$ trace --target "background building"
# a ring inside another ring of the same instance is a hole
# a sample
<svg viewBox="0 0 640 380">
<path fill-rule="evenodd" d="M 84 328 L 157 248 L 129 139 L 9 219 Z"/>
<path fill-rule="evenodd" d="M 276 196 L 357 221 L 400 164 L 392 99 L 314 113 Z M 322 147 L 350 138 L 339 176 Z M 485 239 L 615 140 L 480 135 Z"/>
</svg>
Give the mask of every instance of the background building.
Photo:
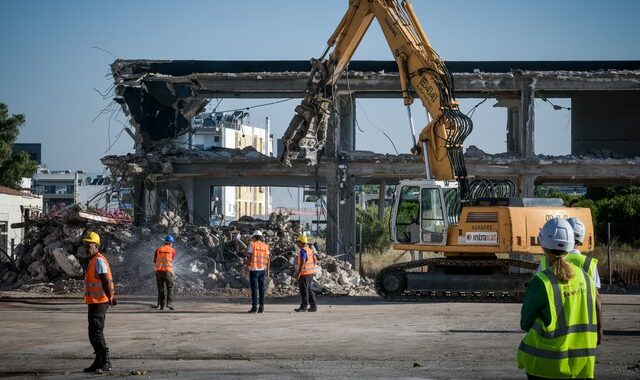
<svg viewBox="0 0 640 380">
<path fill-rule="evenodd" d="M 29 210 L 28 213 L 42 211 L 43 201 L 42 196 L 37 196 L 6 187 L 0 186 L 0 260 L 3 261 L 13 257 L 13 248 L 23 240 L 24 228 L 11 228 L 11 224 L 24 222 L 24 210 Z"/>
<path fill-rule="evenodd" d="M 273 156 L 273 146 L 268 117 L 264 128 L 251 126 L 249 112 L 239 111 L 232 112 L 224 112 L 203 113 L 193 118 L 193 130 L 182 143 L 187 144 L 190 148 L 204 150 L 214 147 L 240 149 L 252 146 L 258 152 L 268 156 Z M 215 224 L 224 220 L 232 220 L 244 215 L 256 217 L 270 214 L 272 207 L 272 196 L 270 187 L 261 186 L 257 187 L 237 186 L 217 186 L 209 185 L 209 196 L 210 200 L 209 213 L 211 223 Z"/>
<path fill-rule="evenodd" d="M 43 200 L 43 210 L 46 212 L 50 211 L 54 206 L 66 206 L 77 202 L 77 192 L 78 186 L 82 186 L 86 184 L 88 175 L 81 171 L 61 170 L 57 171 L 45 169 L 39 169 L 32 179 L 32 192 L 37 195 L 41 195 Z"/>
</svg>

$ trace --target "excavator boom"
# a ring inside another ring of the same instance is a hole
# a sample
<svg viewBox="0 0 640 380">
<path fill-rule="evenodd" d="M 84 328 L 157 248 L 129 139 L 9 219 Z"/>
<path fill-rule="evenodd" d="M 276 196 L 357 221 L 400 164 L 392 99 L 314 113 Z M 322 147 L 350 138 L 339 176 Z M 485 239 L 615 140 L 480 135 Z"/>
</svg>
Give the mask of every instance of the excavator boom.
<svg viewBox="0 0 640 380">
<path fill-rule="evenodd" d="M 311 78 L 307 84 L 305 95 L 283 138 L 285 149 L 281 158 L 282 162 L 290 166 L 290 161 L 302 155 L 311 165 L 316 163 L 318 154 L 324 146 L 335 84 L 343 73 L 374 18 L 378 20 L 398 67 L 403 99 L 406 106 L 413 103 L 415 93 L 419 97 L 432 120 L 421 132 L 412 151 L 420 156 L 426 150 L 430 172 L 435 180 L 459 180 L 461 193 L 466 195 L 466 170 L 462 153 L 463 142 L 472 130 L 472 122 L 467 116 L 461 113 L 453 95 L 453 81 L 444 63 L 432 47 L 417 18 L 409 1 L 383 0 L 351 0 L 347 11 L 329 40 L 327 48 L 321 58 L 312 60 Z"/>
</svg>

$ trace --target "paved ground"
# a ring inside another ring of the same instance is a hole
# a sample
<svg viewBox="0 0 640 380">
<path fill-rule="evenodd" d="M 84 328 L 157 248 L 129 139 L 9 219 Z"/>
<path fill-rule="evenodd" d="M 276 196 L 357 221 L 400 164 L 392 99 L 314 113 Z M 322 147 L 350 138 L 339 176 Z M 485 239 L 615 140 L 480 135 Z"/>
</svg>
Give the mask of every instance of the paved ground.
<svg viewBox="0 0 640 380">
<path fill-rule="evenodd" d="M 279 379 L 296 378 L 471 378 L 502 379 L 525 378 L 515 364 L 516 348 L 524 334 L 518 329 L 520 304 L 418 303 L 389 303 L 373 297 L 321 298 L 321 307 L 318 313 L 294 313 L 295 299 L 279 299 L 269 304 L 265 315 L 250 315 L 245 313 L 248 308 L 245 300 L 211 299 L 183 300 L 176 303 L 178 310 L 161 312 L 150 309 L 153 299 L 129 297 L 110 310 L 107 317 L 106 339 L 111 348 L 114 371 L 108 378 L 129 376 L 131 370 L 146 370 L 145 378 L 235 378 L 254 377 Z M 80 372 L 93 359 L 86 331 L 86 307 L 75 298 L 24 298 L 19 300 L 0 293 L 0 377 L 87 378 L 96 376 Z M 640 295 L 604 295 L 606 341 L 598 349 L 597 379 L 640 378 Z"/>
</svg>

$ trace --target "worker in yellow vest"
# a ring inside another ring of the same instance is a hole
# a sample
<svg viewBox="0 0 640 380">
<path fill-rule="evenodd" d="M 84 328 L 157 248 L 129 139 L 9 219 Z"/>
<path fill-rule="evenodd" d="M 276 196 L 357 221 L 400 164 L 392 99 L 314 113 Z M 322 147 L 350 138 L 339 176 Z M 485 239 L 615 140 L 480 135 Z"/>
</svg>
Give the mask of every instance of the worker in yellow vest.
<svg viewBox="0 0 640 380">
<path fill-rule="evenodd" d="M 167 235 L 164 240 L 164 245 L 156 249 L 154 256 L 155 272 L 158 291 L 158 299 L 155 308 L 160 308 L 160 310 L 164 310 L 165 302 L 165 285 L 166 287 L 166 305 L 170 310 L 174 310 L 172 289 L 174 284 L 173 279 L 173 262 L 175 259 L 176 251 L 172 246 L 175 241 L 174 237 L 171 235 Z"/>
<path fill-rule="evenodd" d="M 596 309 L 598 320 L 598 343 L 599 345 L 603 337 L 602 316 L 602 306 L 599 291 L 601 287 L 601 280 L 599 275 L 597 266 L 598 262 L 596 258 L 582 254 L 578 248 L 583 245 L 586 230 L 584 224 L 580 219 L 573 217 L 566 219 L 573 229 L 574 233 L 574 247 L 567 256 L 567 260 L 573 264 L 581 268 L 588 273 L 590 277 L 593 281 L 596 289 Z M 537 272 L 540 272 L 548 268 L 549 265 L 546 257 L 542 257 Z"/>
<path fill-rule="evenodd" d="M 248 313 L 263 313 L 266 299 L 266 285 L 270 268 L 270 255 L 269 246 L 263 240 L 263 235 L 260 230 L 256 230 L 252 236 L 252 241 L 247 249 L 248 255 L 247 266 L 249 270 L 250 278 L 252 302 L 252 306 Z"/>
<path fill-rule="evenodd" d="M 317 306 L 315 294 L 311 287 L 314 277 L 317 259 L 313 251 L 309 246 L 307 237 L 304 235 L 299 235 L 296 240 L 296 244 L 300 249 L 297 260 L 297 270 L 296 277 L 298 284 L 301 297 L 301 303 L 299 308 L 293 309 L 297 312 L 303 312 L 307 311 L 312 312 L 317 312 Z"/>
<path fill-rule="evenodd" d="M 83 240 L 84 247 L 90 258 L 85 274 L 85 284 L 84 303 L 88 305 L 88 330 L 89 340 L 94 350 L 95 356 L 94 362 L 87 368 L 82 371 L 87 372 L 94 372 L 99 369 L 103 371 L 111 371 L 111 364 L 109 356 L 109 351 L 103 333 L 107 311 L 110 305 L 116 305 L 115 294 L 115 288 L 112 274 L 108 260 L 99 252 L 100 240 L 100 236 L 94 232 L 89 232 Z"/>
<path fill-rule="evenodd" d="M 567 255 L 574 247 L 574 232 L 570 224 L 565 219 L 555 218 L 546 222 L 539 234 L 539 240 L 549 264 L 548 268 L 534 275 L 528 287 L 521 313 L 520 327 L 527 332 L 517 351 L 517 367 L 525 369 L 529 379 L 593 379 L 595 375 L 595 352 L 598 340 L 598 317 L 596 311 L 596 291 L 594 283 L 587 273 L 567 259 Z"/>
</svg>

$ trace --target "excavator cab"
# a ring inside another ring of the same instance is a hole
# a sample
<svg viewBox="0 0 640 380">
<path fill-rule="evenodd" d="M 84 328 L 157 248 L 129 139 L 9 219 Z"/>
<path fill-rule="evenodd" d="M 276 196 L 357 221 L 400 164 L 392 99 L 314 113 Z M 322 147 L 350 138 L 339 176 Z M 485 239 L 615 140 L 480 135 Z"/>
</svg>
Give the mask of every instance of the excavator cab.
<svg viewBox="0 0 640 380">
<path fill-rule="evenodd" d="M 394 207 L 392 212 L 391 227 L 392 240 L 396 243 L 407 244 L 447 245 L 447 233 L 449 226 L 457 223 L 459 198 L 457 181 L 441 181 L 421 179 L 415 180 L 402 180 L 396 189 Z"/>
</svg>

